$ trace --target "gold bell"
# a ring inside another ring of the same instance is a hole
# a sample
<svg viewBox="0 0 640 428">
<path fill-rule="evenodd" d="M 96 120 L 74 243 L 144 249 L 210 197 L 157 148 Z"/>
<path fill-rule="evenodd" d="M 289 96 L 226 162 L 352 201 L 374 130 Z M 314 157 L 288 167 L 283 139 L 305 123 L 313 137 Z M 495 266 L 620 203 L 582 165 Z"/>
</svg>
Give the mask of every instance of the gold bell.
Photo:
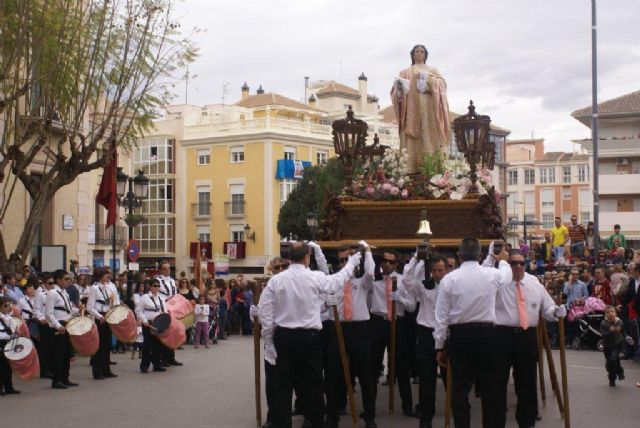
<svg viewBox="0 0 640 428">
<path fill-rule="evenodd" d="M 430 228 L 430 224 L 428 220 L 424 219 L 425 220 L 421 220 L 419 224 L 419 228 L 416 234 L 420 236 L 424 236 L 427 237 L 431 235 L 432 235 L 431 229 Z"/>
</svg>

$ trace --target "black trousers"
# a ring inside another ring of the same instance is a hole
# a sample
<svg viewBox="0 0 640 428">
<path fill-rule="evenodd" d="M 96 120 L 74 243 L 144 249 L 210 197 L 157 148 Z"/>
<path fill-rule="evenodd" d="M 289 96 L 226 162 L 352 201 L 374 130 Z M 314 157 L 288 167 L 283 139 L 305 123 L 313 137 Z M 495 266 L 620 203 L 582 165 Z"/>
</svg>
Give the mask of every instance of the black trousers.
<svg viewBox="0 0 640 428">
<path fill-rule="evenodd" d="M 535 425 L 536 417 L 538 411 L 537 392 L 537 361 L 538 357 L 536 328 L 523 329 L 503 326 L 496 326 L 495 331 L 496 344 L 495 353 L 497 388 L 496 400 L 498 427 L 505 427 L 506 421 L 507 399 L 507 390 L 511 369 L 513 369 L 515 392 L 517 397 L 516 420 L 519 426 L 530 427 Z"/>
<path fill-rule="evenodd" d="M 396 326 L 396 351 L 395 355 L 396 371 L 395 373 L 402 405 L 403 412 L 413 412 L 413 402 L 410 377 L 410 372 L 412 349 L 415 355 L 415 347 L 410 347 L 410 340 L 407 329 L 407 324 L 412 322 L 404 317 L 397 317 Z"/>
<path fill-rule="evenodd" d="M 416 360 L 419 376 L 419 401 L 421 413 L 421 421 L 427 423 L 431 423 L 435 414 L 436 385 L 437 381 L 437 367 L 435 347 L 435 341 L 433 337 L 433 329 L 418 324 L 417 329 L 417 336 L 418 342 L 416 356 Z"/>
<path fill-rule="evenodd" d="M 476 391 L 480 394 L 482 405 L 482 427 L 487 428 L 493 428 L 497 427 L 495 397 L 496 393 L 495 364 L 494 352 L 495 344 L 495 336 L 493 324 L 483 323 L 450 325 L 449 349 L 452 368 L 452 410 L 455 428 L 470 428 L 470 406 L 468 398 L 472 385 L 476 383 Z"/>
<path fill-rule="evenodd" d="M 385 350 L 388 347 L 390 334 L 390 322 L 383 317 L 372 313 L 369 323 L 369 328 L 371 340 L 371 363 L 374 397 L 374 403 L 377 396 L 377 385 L 379 376 L 383 368 L 383 362 Z"/>
<path fill-rule="evenodd" d="M 369 330 L 368 321 L 341 322 L 351 376 L 358 378 L 362 395 L 362 401 L 364 412 L 364 419 L 368 421 L 375 418 L 375 400 L 371 364 Z M 339 412 L 346 394 L 346 388 L 343 369 L 335 327 L 329 339 L 328 358 L 328 372 L 326 380 L 327 404 L 327 417 L 335 420 L 339 419 Z"/>
<path fill-rule="evenodd" d="M 150 328 L 144 326 L 142 327 L 143 337 L 142 357 L 140 365 L 140 369 L 148 369 L 151 364 L 156 368 L 160 367 L 161 354 L 162 350 L 161 344 L 156 335 L 152 334 Z"/>
<path fill-rule="evenodd" d="M 606 362 L 605 367 L 607 371 L 609 380 L 615 381 L 618 375 L 625 373 L 620 363 L 619 355 L 622 351 L 622 343 L 612 347 L 605 347 L 603 350 Z"/>
<path fill-rule="evenodd" d="M 272 420 L 274 428 L 291 428 L 291 404 L 294 382 L 298 379 L 301 385 L 306 406 L 309 412 L 308 418 L 314 428 L 323 428 L 323 411 L 324 407 L 322 386 L 322 362 L 320 332 L 316 330 L 306 329 L 289 329 L 277 327 L 274 334 L 274 340 L 277 356 L 274 385 L 275 400 Z"/>
<path fill-rule="evenodd" d="M 102 376 L 111 373 L 110 364 L 110 354 L 112 338 L 112 333 L 107 322 L 101 323 L 96 319 L 96 325 L 99 335 L 99 347 L 97 352 L 91 359 L 92 372 L 93 376 Z"/>
<path fill-rule="evenodd" d="M 12 371 L 8 361 L 5 357 L 3 352 L 4 348 L 8 341 L 0 341 L 0 392 L 3 391 L 8 392 L 13 390 L 12 375 Z"/>
<path fill-rule="evenodd" d="M 274 387 L 275 366 L 264 360 L 265 382 L 265 394 L 266 398 L 267 408 L 266 422 L 272 422 L 273 418 L 273 412 L 275 396 Z"/>
<path fill-rule="evenodd" d="M 52 354 L 53 338 L 55 331 L 47 325 L 40 324 L 40 336 L 39 345 L 35 345 L 37 350 L 40 364 L 40 372 L 41 376 L 52 374 Z"/>
<path fill-rule="evenodd" d="M 53 377 L 53 382 L 63 382 L 69 380 L 70 370 L 70 360 L 72 356 L 72 347 L 70 342 L 68 332 L 63 334 L 53 334 L 52 339 L 52 360 L 51 358 Z"/>
<path fill-rule="evenodd" d="M 408 356 L 410 377 L 414 377 L 418 376 L 417 359 L 417 316 L 419 309 L 419 303 L 418 303 L 414 312 L 406 312 L 404 317 L 405 321 L 404 331 L 406 332 L 409 352 Z"/>
</svg>

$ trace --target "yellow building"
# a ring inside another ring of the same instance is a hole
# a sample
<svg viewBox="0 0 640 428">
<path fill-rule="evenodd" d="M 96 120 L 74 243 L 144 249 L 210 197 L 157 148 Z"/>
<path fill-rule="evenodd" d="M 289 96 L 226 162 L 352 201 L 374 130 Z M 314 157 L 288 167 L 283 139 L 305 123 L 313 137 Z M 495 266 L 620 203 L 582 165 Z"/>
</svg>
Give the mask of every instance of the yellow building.
<svg viewBox="0 0 640 428">
<path fill-rule="evenodd" d="M 249 95 L 249 87 L 245 84 L 241 89 L 241 100 L 233 105 L 207 105 L 202 107 L 189 105 L 168 106 L 163 120 L 156 122 L 154 131 L 140 139 L 134 158 L 133 169 L 143 169 L 150 179 L 150 199 L 145 205 L 144 212 L 148 219 L 134 231 L 142 245 L 141 268 L 154 268 L 163 258 L 175 263 L 176 270 L 189 272 L 193 262 L 189 255 L 190 243 L 198 240 L 212 242 L 213 254 L 224 254 L 226 242 L 238 242 L 245 250 L 245 256 L 230 260 L 230 273 L 261 275 L 270 258 L 278 254 L 281 238 L 276 230 L 279 211 L 296 185 L 295 167 L 321 164 L 334 155 L 331 132 L 332 112 L 320 109 L 312 91 L 308 103 L 304 104 L 274 93 L 266 93 L 260 88 L 255 95 Z M 377 131 L 378 117 L 366 114 L 378 110 L 377 103 L 372 108 L 373 98 L 369 97 L 367 111 L 360 112 L 361 103 L 354 102 L 355 114 L 371 123 L 373 132 Z M 396 134 L 387 130 L 381 134 L 381 143 L 397 146 Z M 381 123 L 381 128 L 396 126 Z M 329 102 L 325 91 L 323 102 Z"/>
</svg>

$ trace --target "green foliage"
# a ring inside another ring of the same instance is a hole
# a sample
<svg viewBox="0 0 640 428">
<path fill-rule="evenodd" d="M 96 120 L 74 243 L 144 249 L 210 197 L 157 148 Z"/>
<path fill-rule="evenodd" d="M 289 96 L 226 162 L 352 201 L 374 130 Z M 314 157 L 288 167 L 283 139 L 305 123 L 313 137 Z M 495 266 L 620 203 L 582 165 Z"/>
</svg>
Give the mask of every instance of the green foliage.
<svg viewBox="0 0 640 428">
<path fill-rule="evenodd" d="M 438 149 L 434 153 L 430 154 L 425 154 L 423 160 L 422 173 L 425 177 L 429 178 L 435 175 L 444 173 L 445 169 L 445 164 L 446 156 L 444 152 Z"/>
<path fill-rule="evenodd" d="M 311 239 L 311 232 L 306 223 L 307 215 L 315 212 L 319 225 L 322 219 L 322 205 L 327 191 L 339 196 L 344 187 L 344 176 L 341 161 L 336 158 L 328 159 L 327 165 L 309 167 L 305 170 L 304 175 L 290 195 L 286 203 L 281 207 L 278 219 L 277 229 L 279 234 L 284 237 L 292 235 L 299 239 Z"/>
</svg>

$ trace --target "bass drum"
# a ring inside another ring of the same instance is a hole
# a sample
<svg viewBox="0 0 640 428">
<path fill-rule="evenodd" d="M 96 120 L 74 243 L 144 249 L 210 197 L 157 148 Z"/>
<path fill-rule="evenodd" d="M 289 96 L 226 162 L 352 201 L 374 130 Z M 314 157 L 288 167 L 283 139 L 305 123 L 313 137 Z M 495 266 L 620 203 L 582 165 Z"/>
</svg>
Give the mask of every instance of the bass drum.
<svg viewBox="0 0 640 428">
<path fill-rule="evenodd" d="M 66 326 L 70 341 L 74 349 L 79 355 L 86 356 L 92 356 L 97 352 L 99 345 L 99 334 L 95 323 L 92 318 L 85 316 L 75 316 L 69 320 Z"/>
<path fill-rule="evenodd" d="M 167 312 L 171 314 L 185 326 L 185 328 L 191 328 L 195 323 L 194 305 L 180 294 L 177 294 L 170 297 L 166 300 Z"/>
<path fill-rule="evenodd" d="M 120 342 L 127 343 L 133 342 L 137 336 L 137 322 L 134 314 L 128 306 L 124 305 L 117 305 L 106 312 L 105 319 L 109 325 L 113 333 Z"/>
<path fill-rule="evenodd" d="M 186 342 L 186 337 L 185 326 L 172 315 L 165 313 L 157 315 L 152 324 L 152 331 L 163 344 L 169 348 L 174 350 L 178 348 Z"/>
<path fill-rule="evenodd" d="M 40 371 L 40 367 L 38 355 L 35 347 L 31 339 L 24 337 L 17 337 L 8 341 L 3 350 L 5 357 L 8 361 L 11 368 L 18 377 L 23 380 L 30 380 L 39 377 Z"/>
</svg>

